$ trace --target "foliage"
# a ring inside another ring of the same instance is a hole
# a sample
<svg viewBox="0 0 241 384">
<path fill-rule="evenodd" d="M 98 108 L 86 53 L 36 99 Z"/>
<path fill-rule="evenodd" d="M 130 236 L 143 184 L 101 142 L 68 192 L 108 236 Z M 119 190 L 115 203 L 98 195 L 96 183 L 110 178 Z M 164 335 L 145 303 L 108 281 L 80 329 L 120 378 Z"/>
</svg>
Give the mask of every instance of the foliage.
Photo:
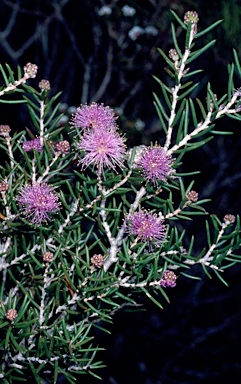
<svg viewBox="0 0 241 384">
<path fill-rule="evenodd" d="M 75 123 L 87 119 L 90 109 L 85 106 L 79 107 L 67 129 L 60 125 L 59 94 L 51 96 L 49 83 L 45 80 L 39 83 L 39 91 L 26 83 L 29 78 L 35 78 L 37 67 L 29 63 L 16 76 L 8 65 L 0 67 L 5 85 L 0 90 L 1 102 L 11 104 L 21 103 L 28 108 L 28 115 L 33 129 L 14 133 L 5 125 L 0 126 L 1 149 L 4 154 L 4 163 L 1 167 L 0 191 L 1 195 L 1 286 L 1 339 L 0 346 L 2 358 L 1 374 L 2 382 L 28 381 L 56 383 L 62 373 L 71 384 L 75 382 L 78 375 L 87 373 L 98 377 L 97 370 L 104 365 L 98 359 L 98 351 L 102 348 L 95 345 L 91 328 L 95 327 L 107 332 L 115 312 L 128 305 L 136 308 L 140 296 L 145 295 L 162 309 L 163 300 L 168 301 L 168 287 L 178 287 L 177 276 L 182 275 L 188 278 L 199 279 L 199 275 L 194 275 L 192 266 L 200 265 L 208 277 L 216 276 L 226 284 L 224 270 L 240 262 L 240 219 L 228 213 L 222 220 L 204 210 L 207 200 L 198 200 L 198 193 L 193 190 L 194 181 L 187 184 L 185 177 L 179 170 L 186 153 L 206 144 L 216 135 L 229 133 L 215 130 L 215 120 L 225 116 L 240 120 L 240 90 L 235 89 L 234 74 L 241 75 L 241 68 L 237 55 L 234 51 L 234 64 L 229 65 L 227 93 L 218 99 L 208 83 L 206 100 L 193 97 L 198 84 L 192 81 L 201 71 L 193 65 L 194 61 L 214 44 L 213 40 L 196 49 L 195 43 L 218 25 L 219 21 L 198 32 L 198 15 L 194 12 L 186 12 L 183 22 L 172 10 L 174 21 L 171 28 L 174 47 L 168 53 L 160 49 L 170 80 L 168 84 L 156 77 L 162 97 L 154 93 L 154 102 L 162 128 L 162 135 L 158 143 L 124 149 L 124 138 L 119 134 L 116 122 L 108 108 L 97 104 L 91 104 L 97 123 L 84 127 Z M 206 216 L 206 239 L 201 252 L 195 253 L 195 237 L 189 237 L 182 228 L 188 220 L 198 220 L 200 216 Z M 185 46 L 178 45 L 177 33 L 181 27 L 185 35 Z M 101 124 L 103 115 L 111 118 L 109 122 Z M 111 139 L 106 143 L 106 134 Z M 34 213 L 39 217 L 35 221 Z"/>
</svg>

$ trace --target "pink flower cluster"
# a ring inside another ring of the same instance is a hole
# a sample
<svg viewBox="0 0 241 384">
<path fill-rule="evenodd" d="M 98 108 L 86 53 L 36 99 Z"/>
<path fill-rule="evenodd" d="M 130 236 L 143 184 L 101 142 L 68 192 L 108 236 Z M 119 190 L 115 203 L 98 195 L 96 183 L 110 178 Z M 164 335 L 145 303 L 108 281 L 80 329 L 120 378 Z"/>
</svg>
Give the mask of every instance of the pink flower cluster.
<svg viewBox="0 0 241 384">
<path fill-rule="evenodd" d="M 166 182 L 168 176 L 169 176 L 173 173 L 172 164 L 172 158 L 162 147 L 158 146 L 150 146 L 143 150 L 137 163 L 137 166 L 141 168 L 143 176 L 146 180 L 151 182 L 155 185 L 157 185 L 159 180 L 165 182 Z"/>
<path fill-rule="evenodd" d="M 34 138 L 36 139 L 26 141 L 22 143 L 22 147 L 24 151 L 28 152 L 32 150 L 37 150 L 39 153 L 43 151 L 43 146 L 39 138 Z"/>
<path fill-rule="evenodd" d="M 167 270 L 163 273 L 162 280 L 161 278 L 160 283 L 161 287 L 165 288 L 170 287 L 172 288 L 176 286 L 176 282 L 177 278 L 176 274 L 173 271 Z"/>
<path fill-rule="evenodd" d="M 129 226 L 128 230 L 129 234 L 136 235 L 143 241 L 163 241 L 166 233 L 166 228 L 163 222 L 157 215 L 147 211 L 140 210 L 140 211 L 132 213 L 127 216 L 128 226 Z"/>
<path fill-rule="evenodd" d="M 105 167 L 115 169 L 117 165 L 122 169 L 126 150 L 123 137 L 117 132 L 116 118 L 113 111 L 106 105 L 93 103 L 90 106 L 84 105 L 78 108 L 72 119 L 71 125 L 74 127 L 79 129 L 82 135 L 78 144 L 77 145 L 78 149 L 84 152 L 84 157 L 79 162 L 82 166 L 83 169 L 91 165 L 97 168 L 98 174 L 103 173 Z"/>
<path fill-rule="evenodd" d="M 103 128 L 109 128 L 114 126 L 117 118 L 114 114 L 113 110 L 109 107 L 102 104 L 93 103 L 90 105 L 81 105 L 73 116 L 72 118 L 71 125 L 79 129 L 98 128 L 102 127 Z"/>
<path fill-rule="evenodd" d="M 58 197 L 53 188 L 45 183 L 41 184 L 28 185 L 21 188 L 18 196 L 17 200 L 22 206 L 22 212 L 25 217 L 30 220 L 32 224 L 36 225 L 40 225 L 44 221 L 49 220 L 49 213 L 55 213 L 59 208 L 60 203 L 58 201 Z"/>
</svg>

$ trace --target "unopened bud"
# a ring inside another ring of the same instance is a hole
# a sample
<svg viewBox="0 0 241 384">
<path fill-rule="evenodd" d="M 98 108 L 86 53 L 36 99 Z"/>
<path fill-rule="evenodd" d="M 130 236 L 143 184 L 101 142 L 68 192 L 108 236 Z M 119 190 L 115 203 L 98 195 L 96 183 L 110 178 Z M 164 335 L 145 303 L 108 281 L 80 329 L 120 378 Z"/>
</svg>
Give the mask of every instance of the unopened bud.
<svg viewBox="0 0 241 384">
<path fill-rule="evenodd" d="M 70 145 L 68 141 L 66 140 L 65 140 L 58 142 L 56 145 L 56 147 L 57 151 L 58 151 L 65 154 L 69 153 L 70 149 Z"/>
<path fill-rule="evenodd" d="M 226 214 L 224 217 L 224 223 L 227 224 L 231 224 L 235 222 L 235 216 L 231 214 Z"/>
<path fill-rule="evenodd" d="M 167 287 L 171 287 L 172 288 L 176 286 L 176 281 L 177 277 L 173 271 L 167 270 L 166 270 L 163 275 L 161 280 L 160 281 L 160 285 L 165 288 Z"/>
<path fill-rule="evenodd" d="M 9 321 L 13 322 L 13 321 L 18 315 L 17 311 L 14 309 L 10 309 L 6 312 L 5 316 Z"/>
<path fill-rule="evenodd" d="M 199 20 L 199 19 L 198 15 L 196 11 L 187 11 L 184 16 L 184 23 L 187 24 L 190 22 L 192 24 L 197 24 Z"/>
<path fill-rule="evenodd" d="M 49 91 L 51 89 L 50 82 L 48 80 L 42 79 L 39 83 L 38 85 L 41 90 L 44 91 Z"/>
<path fill-rule="evenodd" d="M 173 48 L 169 50 L 169 56 L 173 61 L 177 61 L 179 58 L 179 56 L 176 50 L 176 49 Z"/>
<path fill-rule="evenodd" d="M 104 262 L 104 257 L 100 254 L 96 254 L 92 257 L 91 258 L 91 263 L 96 267 L 101 268 L 103 266 Z"/>
<path fill-rule="evenodd" d="M 43 258 L 44 262 L 48 263 L 53 261 L 54 260 L 54 256 L 53 253 L 48 251 L 49 252 L 46 252 L 44 253 Z"/>
<path fill-rule="evenodd" d="M 9 133 L 11 130 L 9 125 L 0 125 L 0 135 L 3 136 L 9 136 Z"/>
<path fill-rule="evenodd" d="M 35 78 L 37 73 L 38 67 L 36 64 L 29 63 L 28 62 L 24 68 L 24 74 L 29 78 Z"/>
<path fill-rule="evenodd" d="M 191 202 L 196 202 L 198 199 L 198 193 L 192 190 L 188 192 L 186 196 L 187 200 Z"/>
<path fill-rule="evenodd" d="M 6 192 L 8 189 L 8 185 L 6 181 L 2 181 L 1 183 L 0 181 L 0 192 Z"/>
</svg>

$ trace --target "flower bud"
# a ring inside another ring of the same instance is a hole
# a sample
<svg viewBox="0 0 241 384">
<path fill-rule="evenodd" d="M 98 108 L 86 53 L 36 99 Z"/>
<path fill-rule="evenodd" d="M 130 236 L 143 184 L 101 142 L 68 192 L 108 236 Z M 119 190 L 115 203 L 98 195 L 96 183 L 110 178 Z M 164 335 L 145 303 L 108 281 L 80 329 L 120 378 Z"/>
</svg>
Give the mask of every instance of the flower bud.
<svg viewBox="0 0 241 384">
<path fill-rule="evenodd" d="M 38 85 L 42 92 L 43 91 L 49 91 L 51 89 L 50 82 L 48 80 L 42 79 L 39 83 Z"/>
<path fill-rule="evenodd" d="M 6 312 L 5 316 L 9 321 L 13 322 L 13 321 L 18 315 L 17 311 L 14 309 L 10 309 Z"/>
<path fill-rule="evenodd" d="M 196 11 L 187 11 L 184 16 L 184 23 L 187 24 L 190 22 L 192 24 L 197 24 L 199 20 L 199 19 L 198 15 Z"/>
<path fill-rule="evenodd" d="M 65 140 L 58 142 L 56 145 L 57 152 L 58 151 L 62 153 L 65 154 L 69 153 L 70 149 L 70 145 L 68 141 L 66 140 Z"/>
<path fill-rule="evenodd" d="M 187 200 L 191 202 L 196 202 L 198 199 L 198 193 L 193 190 L 192 190 L 190 191 L 186 194 L 186 196 Z"/>
<path fill-rule="evenodd" d="M 173 61 L 177 61 L 179 58 L 179 56 L 176 50 L 176 49 L 173 48 L 169 50 L 169 56 Z"/>
<path fill-rule="evenodd" d="M 52 252 L 47 251 L 47 252 L 44 253 L 43 258 L 44 262 L 48 263 L 53 261 L 54 260 L 54 256 Z"/>
<path fill-rule="evenodd" d="M 94 254 L 92 258 L 91 256 L 91 263 L 96 267 L 100 268 L 102 267 L 104 263 L 104 259 L 103 255 L 99 254 L 95 254 L 95 256 Z"/>
<path fill-rule="evenodd" d="M 231 214 L 227 214 L 223 217 L 225 218 L 223 219 L 225 224 L 231 224 L 235 222 L 235 216 Z"/>
<path fill-rule="evenodd" d="M 0 125 L 0 135 L 3 136 L 9 136 L 9 133 L 11 130 L 9 125 Z"/>
<path fill-rule="evenodd" d="M 0 181 L 0 192 L 6 192 L 8 189 L 8 185 L 6 181 L 2 181 L 1 183 Z"/>
<path fill-rule="evenodd" d="M 176 281 L 177 277 L 173 271 L 167 270 L 166 270 L 163 275 L 161 280 L 160 281 L 160 285 L 165 288 L 167 287 L 171 287 L 172 288 L 176 286 Z"/>
<path fill-rule="evenodd" d="M 24 65 L 24 73 L 26 77 L 31 78 L 35 78 L 37 73 L 38 67 L 36 64 L 28 63 L 27 63 L 25 67 Z"/>
</svg>

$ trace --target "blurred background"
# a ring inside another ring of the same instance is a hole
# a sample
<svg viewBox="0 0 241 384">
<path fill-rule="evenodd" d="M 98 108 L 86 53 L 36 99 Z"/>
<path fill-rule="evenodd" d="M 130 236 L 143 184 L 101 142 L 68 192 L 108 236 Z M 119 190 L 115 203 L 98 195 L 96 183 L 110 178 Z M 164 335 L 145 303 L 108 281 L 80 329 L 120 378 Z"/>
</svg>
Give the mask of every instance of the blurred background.
<svg viewBox="0 0 241 384">
<path fill-rule="evenodd" d="M 165 64 L 157 50 L 158 46 L 167 53 L 173 47 L 170 24 L 174 20 L 169 10 L 173 10 L 183 19 L 185 11 L 194 10 L 199 14 L 198 30 L 203 29 L 219 19 L 223 19 L 223 23 L 202 38 L 202 45 L 213 39 L 217 39 L 216 45 L 199 58 L 195 65 L 203 70 L 198 91 L 193 96 L 205 100 L 207 82 L 211 82 L 213 91 L 220 97 L 227 92 L 227 67 L 233 60 L 232 47 L 241 53 L 241 1 L 173 0 L 89 0 L 0 0 L 0 50 L 1 64 L 7 63 L 14 69 L 31 61 L 39 66 L 38 77 L 30 82 L 37 85 L 42 78 L 50 80 L 53 94 L 62 91 L 61 100 L 64 117 L 61 124 L 66 124 L 72 112 L 82 103 L 99 102 L 110 106 L 116 111 L 120 128 L 127 137 L 127 145 L 132 146 L 157 141 L 163 145 L 164 136 L 154 108 L 152 91 L 161 96 L 161 91 L 152 76 L 160 77 L 165 84 L 170 84 L 170 80 L 164 68 Z M 237 382 L 241 379 L 241 308 L 241 268 L 237 265 L 224 273 L 230 288 L 225 287 L 217 278 L 207 279 L 198 267 L 193 268 L 193 274 L 204 277 L 202 281 L 188 280 L 180 276 L 176 289 L 170 291 L 171 304 L 164 303 L 162 311 L 147 300 L 139 298 L 146 311 L 130 312 L 127 308 L 115 315 L 113 324 L 109 328 L 111 335 L 95 332 L 96 343 L 106 348 L 99 356 L 108 367 L 101 371 L 104 383 L 119 384 L 137 383 L 142 384 L 217 384 Z M 223 118 L 216 125 L 217 129 L 232 130 L 233 136 L 216 136 L 208 145 L 186 155 L 181 171 L 185 172 L 199 170 L 194 187 L 202 198 L 211 198 L 212 202 L 206 205 L 207 212 L 217 214 L 221 220 L 226 213 L 240 214 L 241 156 L 241 123 L 233 119 Z M 26 111 L 22 106 L 11 107 L 0 103 L 0 124 L 10 124 L 13 131 L 31 127 Z M 203 220 L 199 219 L 188 230 L 197 235 L 196 253 L 204 247 Z M 83 375 L 81 383 L 94 383 L 99 381 Z M 184 33 L 177 27 L 177 34 L 180 42 L 184 41 Z M 236 78 L 236 88 L 241 87 L 241 79 Z"/>
</svg>

